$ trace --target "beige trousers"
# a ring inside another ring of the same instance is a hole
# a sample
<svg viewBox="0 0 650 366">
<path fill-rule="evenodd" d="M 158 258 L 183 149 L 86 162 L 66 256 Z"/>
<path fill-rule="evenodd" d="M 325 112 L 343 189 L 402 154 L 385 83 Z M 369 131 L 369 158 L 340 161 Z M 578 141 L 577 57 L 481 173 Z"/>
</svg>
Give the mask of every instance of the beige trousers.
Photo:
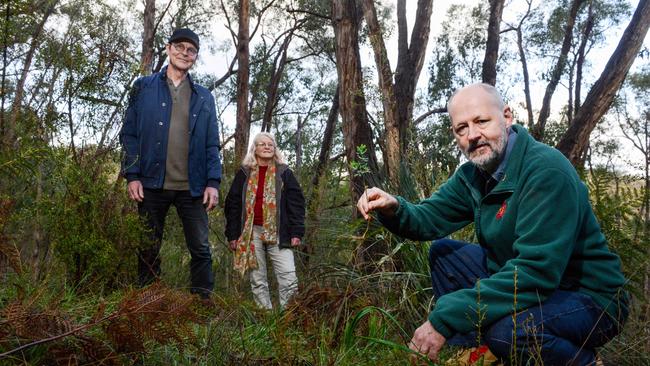
<svg viewBox="0 0 650 366">
<path fill-rule="evenodd" d="M 260 239 L 263 227 L 255 225 L 253 228 L 253 236 L 252 240 L 255 250 L 258 267 L 250 271 L 250 279 L 252 291 L 256 303 L 261 307 L 267 309 L 272 309 L 272 304 L 269 289 L 267 274 L 267 253 L 278 283 L 280 308 L 283 308 L 297 289 L 297 280 L 293 253 L 292 249 L 281 248 L 277 245 L 264 245 Z"/>
</svg>

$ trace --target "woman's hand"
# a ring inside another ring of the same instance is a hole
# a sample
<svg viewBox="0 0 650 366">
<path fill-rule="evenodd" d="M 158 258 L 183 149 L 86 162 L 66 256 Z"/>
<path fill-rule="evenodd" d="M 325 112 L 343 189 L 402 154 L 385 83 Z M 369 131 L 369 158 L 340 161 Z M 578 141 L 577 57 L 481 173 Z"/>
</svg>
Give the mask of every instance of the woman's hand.
<svg viewBox="0 0 650 366">
<path fill-rule="evenodd" d="M 293 237 L 292 239 L 291 237 L 291 246 L 293 247 L 297 247 L 301 245 L 301 238 L 297 237 Z"/>
<path fill-rule="evenodd" d="M 232 251 L 236 251 L 237 247 L 237 240 L 233 240 L 229 242 L 229 249 Z"/>
</svg>

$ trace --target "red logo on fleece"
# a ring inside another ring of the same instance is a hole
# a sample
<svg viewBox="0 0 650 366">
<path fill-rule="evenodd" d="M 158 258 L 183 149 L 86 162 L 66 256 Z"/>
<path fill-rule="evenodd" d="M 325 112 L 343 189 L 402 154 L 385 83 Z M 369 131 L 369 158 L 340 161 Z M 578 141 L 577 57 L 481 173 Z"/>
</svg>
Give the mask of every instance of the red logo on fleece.
<svg viewBox="0 0 650 366">
<path fill-rule="evenodd" d="M 496 219 L 499 220 L 504 216 L 507 207 L 507 203 L 508 202 L 504 201 L 501 206 L 496 215 Z"/>
</svg>

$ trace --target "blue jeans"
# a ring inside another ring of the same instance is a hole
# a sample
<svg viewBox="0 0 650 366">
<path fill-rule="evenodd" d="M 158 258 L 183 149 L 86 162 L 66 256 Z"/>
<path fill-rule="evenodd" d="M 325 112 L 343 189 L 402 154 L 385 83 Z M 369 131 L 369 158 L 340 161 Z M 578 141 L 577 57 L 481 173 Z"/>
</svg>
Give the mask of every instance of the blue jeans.
<svg viewBox="0 0 650 366">
<path fill-rule="evenodd" d="M 143 286 L 152 282 L 160 276 L 160 260 L 159 253 L 162 241 L 165 219 L 170 206 L 174 205 L 182 222 L 185 239 L 191 256 L 190 268 L 191 278 L 191 292 L 200 294 L 204 299 L 213 291 L 214 283 L 212 268 L 212 261 L 208 236 L 208 217 L 202 202 L 202 197 L 192 197 L 189 191 L 179 191 L 144 188 L 144 200 L 138 204 L 139 213 L 146 223 L 149 235 L 143 249 L 139 251 L 138 260 L 139 285 Z"/>
<path fill-rule="evenodd" d="M 539 305 L 531 307 L 517 314 L 515 327 L 511 314 L 483 328 L 481 342 L 486 344 L 493 353 L 508 364 L 524 365 L 542 363 L 546 366 L 555 365 L 591 365 L 595 358 L 595 348 L 603 345 L 619 333 L 627 314 L 621 314 L 621 318 L 617 320 L 611 318 L 589 295 L 574 291 L 556 290 L 553 294 Z M 488 278 L 485 249 L 477 245 L 445 239 L 434 242 L 429 251 L 429 259 L 433 291 L 436 297 L 464 288 L 473 288 L 478 278 Z M 466 334 L 455 334 L 446 342 L 451 345 L 470 347 L 478 345 L 477 331 Z M 511 352 L 516 351 L 516 355 Z"/>
</svg>

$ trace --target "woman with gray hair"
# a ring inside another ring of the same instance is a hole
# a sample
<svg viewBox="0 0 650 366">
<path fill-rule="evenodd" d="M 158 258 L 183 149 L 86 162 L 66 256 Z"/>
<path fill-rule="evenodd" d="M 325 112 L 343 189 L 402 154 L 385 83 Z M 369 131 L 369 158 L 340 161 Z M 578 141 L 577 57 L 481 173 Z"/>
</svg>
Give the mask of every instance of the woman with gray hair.
<svg viewBox="0 0 650 366">
<path fill-rule="evenodd" d="M 229 245 L 235 256 L 234 267 L 242 276 L 250 270 L 251 288 L 256 302 L 261 308 L 272 309 L 267 276 L 267 253 L 278 281 L 280 307 L 284 307 L 297 288 L 297 280 L 292 248 L 300 245 L 304 232 L 305 201 L 301 188 L 292 171 L 288 168 L 272 134 L 261 132 L 255 136 L 240 169 L 236 174 L 225 201 L 226 235 Z"/>
</svg>

